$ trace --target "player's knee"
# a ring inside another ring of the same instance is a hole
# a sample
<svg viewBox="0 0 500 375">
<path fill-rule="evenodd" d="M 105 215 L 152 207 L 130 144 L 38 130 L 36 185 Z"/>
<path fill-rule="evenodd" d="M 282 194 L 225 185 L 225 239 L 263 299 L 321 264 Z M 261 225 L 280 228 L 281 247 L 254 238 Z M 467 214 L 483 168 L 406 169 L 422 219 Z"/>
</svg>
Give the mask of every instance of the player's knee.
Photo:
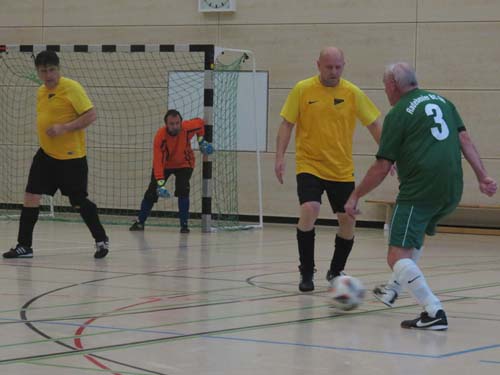
<svg viewBox="0 0 500 375">
<path fill-rule="evenodd" d="M 398 261 L 402 259 L 409 258 L 411 259 L 411 249 L 402 248 L 394 247 L 390 246 L 387 256 L 387 263 L 392 270 L 394 266 Z"/>
<path fill-rule="evenodd" d="M 40 207 L 41 195 L 25 192 L 24 197 L 24 206 L 27 207 Z"/>
<path fill-rule="evenodd" d="M 314 217 L 318 215 L 320 210 L 320 204 L 319 202 L 309 201 L 311 202 L 306 202 L 301 205 L 301 211 L 305 214 L 309 216 Z"/>
<path fill-rule="evenodd" d="M 71 206 L 77 210 L 84 211 L 86 211 L 90 209 L 96 209 L 97 207 L 94 203 L 89 200 L 83 195 L 73 195 L 75 196 L 70 196 L 69 199 Z"/>
</svg>

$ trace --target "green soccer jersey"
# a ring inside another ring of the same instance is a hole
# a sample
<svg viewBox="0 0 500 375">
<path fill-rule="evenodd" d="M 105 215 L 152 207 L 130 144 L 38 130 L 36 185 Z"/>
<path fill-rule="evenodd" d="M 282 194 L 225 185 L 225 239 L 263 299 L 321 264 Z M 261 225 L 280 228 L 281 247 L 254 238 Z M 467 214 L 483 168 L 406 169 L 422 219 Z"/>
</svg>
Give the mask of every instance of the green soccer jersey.
<svg viewBox="0 0 500 375">
<path fill-rule="evenodd" d="M 461 151 L 458 133 L 465 129 L 462 120 L 455 107 L 450 101 L 436 94 L 418 88 L 409 92 L 401 98 L 385 117 L 381 139 L 377 157 L 396 162 L 400 181 L 398 201 L 419 204 L 434 204 L 460 200 L 463 188 L 463 175 L 461 163 Z"/>
</svg>

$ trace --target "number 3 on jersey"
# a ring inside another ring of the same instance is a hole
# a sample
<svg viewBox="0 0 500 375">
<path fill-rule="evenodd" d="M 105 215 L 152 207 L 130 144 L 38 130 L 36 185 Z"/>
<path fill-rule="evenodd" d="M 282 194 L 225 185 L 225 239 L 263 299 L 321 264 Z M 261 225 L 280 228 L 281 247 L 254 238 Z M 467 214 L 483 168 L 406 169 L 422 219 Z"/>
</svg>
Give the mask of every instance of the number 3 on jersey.
<svg viewBox="0 0 500 375">
<path fill-rule="evenodd" d="M 434 122 L 440 126 L 440 128 L 436 126 L 436 127 L 431 128 L 431 133 L 437 140 L 441 141 L 445 139 L 449 136 L 449 129 L 446 122 L 443 118 L 443 114 L 441 108 L 435 104 L 430 103 L 425 106 L 425 111 L 427 116 L 433 117 Z"/>
</svg>

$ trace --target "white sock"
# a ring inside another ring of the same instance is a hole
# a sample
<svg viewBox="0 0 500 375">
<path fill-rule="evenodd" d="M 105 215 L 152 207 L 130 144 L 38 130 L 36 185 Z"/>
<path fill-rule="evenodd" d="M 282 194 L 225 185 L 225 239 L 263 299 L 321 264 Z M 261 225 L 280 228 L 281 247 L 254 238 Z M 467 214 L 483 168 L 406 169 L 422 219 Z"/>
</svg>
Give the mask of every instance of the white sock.
<svg viewBox="0 0 500 375">
<path fill-rule="evenodd" d="M 403 287 L 403 286 L 399 284 L 397 280 L 394 271 L 386 284 L 386 288 L 389 289 L 393 290 L 399 295 L 401 294 Z M 423 251 L 423 247 L 419 248 L 413 248 L 412 251 L 411 258 L 416 264 L 420 258 Z"/>
<path fill-rule="evenodd" d="M 417 301 L 426 310 L 430 317 L 435 317 L 438 310 L 442 309 L 442 306 L 439 300 L 432 292 L 428 285 L 422 272 L 412 259 L 405 258 L 396 262 L 393 269 L 398 283 L 409 290 L 411 294 Z"/>
</svg>

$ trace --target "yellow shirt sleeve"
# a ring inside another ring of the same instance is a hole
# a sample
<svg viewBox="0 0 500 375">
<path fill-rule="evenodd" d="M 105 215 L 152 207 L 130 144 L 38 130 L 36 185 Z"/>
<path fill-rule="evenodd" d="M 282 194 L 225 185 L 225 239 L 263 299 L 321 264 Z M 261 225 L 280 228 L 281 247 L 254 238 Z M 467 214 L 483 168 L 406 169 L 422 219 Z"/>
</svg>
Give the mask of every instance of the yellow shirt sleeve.
<svg viewBox="0 0 500 375">
<path fill-rule="evenodd" d="M 356 114 L 358 118 L 365 127 L 373 123 L 381 114 L 379 110 L 367 95 L 360 89 L 356 87 L 355 91 L 356 101 Z"/>
<path fill-rule="evenodd" d="M 299 114 L 300 102 L 300 90 L 299 85 L 295 85 L 293 89 L 290 92 L 284 104 L 280 113 L 280 116 L 287 121 L 294 124 L 297 122 Z"/>
<path fill-rule="evenodd" d="M 79 116 L 85 112 L 93 108 L 93 104 L 87 95 L 84 89 L 79 82 L 73 81 L 73 89 L 68 91 L 68 98 L 72 104 L 74 109 Z"/>
</svg>

